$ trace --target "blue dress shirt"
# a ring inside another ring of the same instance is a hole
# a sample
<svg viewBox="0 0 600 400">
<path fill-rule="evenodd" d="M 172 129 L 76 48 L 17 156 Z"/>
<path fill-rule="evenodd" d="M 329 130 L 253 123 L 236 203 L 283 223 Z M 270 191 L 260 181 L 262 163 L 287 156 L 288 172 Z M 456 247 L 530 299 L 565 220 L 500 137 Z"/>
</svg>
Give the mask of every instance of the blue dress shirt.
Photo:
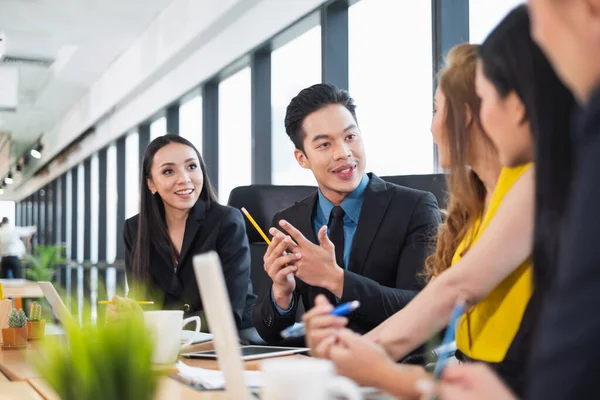
<svg viewBox="0 0 600 400">
<path fill-rule="evenodd" d="M 369 177 L 365 174 L 356 189 L 345 198 L 340 205 L 345 214 L 343 219 L 344 241 L 344 249 L 343 256 L 345 268 L 348 267 L 352 248 L 352 244 L 358 223 L 366 189 L 370 181 Z M 334 206 L 323 194 L 319 188 L 318 193 L 318 203 L 316 213 L 313 222 L 314 231 L 318 241 L 318 232 L 322 226 L 328 225 L 331 212 Z M 284 315 L 293 308 L 293 298 L 289 310 L 284 310 L 277 306 L 271 290 L 271 297 L 277 311 L 282 315 Z"/>
</svg>

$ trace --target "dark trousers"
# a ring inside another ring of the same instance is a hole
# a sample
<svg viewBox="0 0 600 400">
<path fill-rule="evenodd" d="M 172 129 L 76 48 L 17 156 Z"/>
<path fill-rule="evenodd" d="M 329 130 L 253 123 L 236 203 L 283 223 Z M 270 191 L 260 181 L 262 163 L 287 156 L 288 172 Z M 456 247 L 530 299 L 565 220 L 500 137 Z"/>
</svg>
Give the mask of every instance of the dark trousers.
<svg viewBox="0 0 600 400">
<path fill-rule="evenodd" d="M 19 258 L 15 256 L 3 256 L 0 265 L 0 278 L 5 279 L 9 278 L 9 271 L 12 271 L 13 278 L 17 278 L 21 279 L 23 278 L 22 273 L 23 273 L 21 263 Z"/>
</svg>

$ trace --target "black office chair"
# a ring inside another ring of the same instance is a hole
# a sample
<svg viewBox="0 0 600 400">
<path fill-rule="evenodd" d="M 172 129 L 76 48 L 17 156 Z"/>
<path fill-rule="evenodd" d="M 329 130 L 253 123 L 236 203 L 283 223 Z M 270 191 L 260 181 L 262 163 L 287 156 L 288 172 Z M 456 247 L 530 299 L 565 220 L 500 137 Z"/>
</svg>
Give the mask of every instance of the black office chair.
<svg viewBox="0 0 600 400">
<path fill-rule="evenodd" d="M 412 175 L 390 176 L 386 176 L 380 177 L 385 181 L 399 185 L 415 189 L 431 192 L 436 198 L 440 209 L 445 209 L 447 205 L 447 188 L 445 174 L 426 174 L 424 175 Z"/>
<path fill-rule="evenodd" d="M 231 193 L 228 202 L 229 206 L 240 209 L 244 206 L 264 232 L 269 237 L 268 230 L 271 226 L 274 215 L 279 211 L 306 197 L 315 191 L 317 187 L 307 186 L 286 186 L 264 185 L 252 185 L 235 188 Z M 255 293 L 262 293 L 270 287 L 272 282 L 263 269 L 263 257 L 267 247 L 266 243 L 251 223 L 245 217 L 247 235 L 249 240 L 251 252 L 251 277 Z"/>
</svg>

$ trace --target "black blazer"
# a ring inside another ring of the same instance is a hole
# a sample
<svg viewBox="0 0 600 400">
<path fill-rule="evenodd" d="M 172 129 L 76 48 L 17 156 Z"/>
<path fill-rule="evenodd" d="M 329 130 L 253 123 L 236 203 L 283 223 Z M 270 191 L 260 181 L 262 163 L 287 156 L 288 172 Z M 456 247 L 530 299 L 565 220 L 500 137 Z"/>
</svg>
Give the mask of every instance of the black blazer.
<svg viewBox="0 0 600 400">
<path fill-rule="evenodd" d="M 542 298 L 536 335 L 532 343 L 532 354 L 529 366 L 527 395 L 523 399 L 545 400 L 550 399 L 600 399 L 600 386 L 598 382 L 598 361 L 600 357 L 598 342 L 600 335 L 600 315 L 597 310 L 600 303 L 600 247 L 597 240 L 600 235 L 600 211 L 597 204 L 600 194 L 600 170 L 598 161 L 600 157 L 600 85 L 590 97 L 588 105 L 579 114 L 573 124 L 575 128 L 571 135 L 573 150 L 573 163 L 570 187 L 560 187 L 568 192 L 567 200 L 561 223 L 556 266 L 534 264 L 534 273 L 547 279 L 540 286 L 539 277 L 533 296 L 540 292 Z M 545 240 L 546 232 L 538 235 Z"/>
<path fill-rule="evenodd" d="M 250 279 L 250 251 L 243 218 L 240 211 L 214 202 L 209 206 L 200 198 L 190 212 L 186 224 L 184 236 L 177 272 L 174 271 L 170 255 L 156 248 L 152 248 L 150 272 L 154 289 L 164 294 L 163 309 L 182 309 L 187 316 L 199 314 L 203 309 L 201 298 L 194 271 L 192 261 L 194 255 L 212 250 L 217 252 L 221 260 L 224 276 L 237 326 L 243 328 L 251 325 L 251 311 L 255 300 Z M 137 237 L 139 214 L 125 221 L 124 234 L 127 273 L 131 276 L 132 260 L 132 250 Z"/>
<path fill-rule="evenodd" d="M 434 237 L 441 218 L 435 197 L 430 193 L 412 189 L 386 182 L 370 173 L 370 182 L 367 188 L 351 250 L 348 268 L 345 272 L 342 302 L 357 300 L 361 301 L 361 307 L 350 316 L 349 327 L 361 334 L 369 331 L 402 308 L 422 289 L 424 281 L 420 275 L 424 267 L 424 261 L 431 248 L 431 242 Z M 319 293 L 330 294 L 325 289 L 311 286 L 296 278 L 293 309 L 287 315 L 280 315 L 272 302 L 270 290 L 260 295 L 253 313 L 253 322 L 261 337 L 268 342 L 280 341 L 280 331 L 294 324 L 300 298 L 307 310 L 313 307 L 315 296 Z M 275 215 L 272 226 L 279 227 L 278 221 L 283 218 L 300 230 L 305 237 L 314 243 L 318 243 L 314 230 L 313 221 L 318 200 L 317 192 Z"/>
</svg>

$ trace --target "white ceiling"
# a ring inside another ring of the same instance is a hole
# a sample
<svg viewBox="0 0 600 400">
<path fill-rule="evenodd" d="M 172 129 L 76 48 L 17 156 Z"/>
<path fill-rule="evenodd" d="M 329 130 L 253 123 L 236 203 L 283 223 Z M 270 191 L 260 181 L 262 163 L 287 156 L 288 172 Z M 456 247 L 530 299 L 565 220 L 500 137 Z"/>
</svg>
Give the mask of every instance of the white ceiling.
<svg viewBox="0 0 600 400">
<path fill-rule="evenodd" d="M 4 33 L 7 40 L 22 43 L 21 51 L 27 54 L 52 53 L 57 61 L 49 68 L 26 65 L 19 66 L 19 104 L 16 112 L 0 112 L 0 135 L 8 133 L 12 137 L 11 158 L 15 157 L 30 146 L 42 133 L 51 129 L 127 47 L 139 36 L 172 0 L 0 0 L 0 32 Z"/>
</svg>

